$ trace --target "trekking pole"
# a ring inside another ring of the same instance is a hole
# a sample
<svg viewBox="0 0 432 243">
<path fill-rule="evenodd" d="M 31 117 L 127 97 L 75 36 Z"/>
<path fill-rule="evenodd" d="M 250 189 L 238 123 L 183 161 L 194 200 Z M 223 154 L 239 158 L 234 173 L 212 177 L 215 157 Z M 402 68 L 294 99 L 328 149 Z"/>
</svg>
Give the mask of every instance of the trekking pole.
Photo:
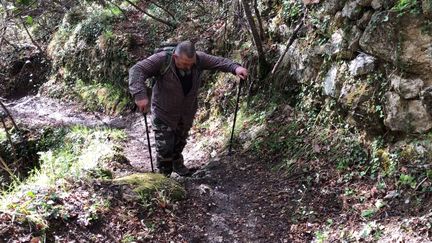
<svg viewBox="0 0 432 243">
<path fill-rule="evenodd" d="M 242 83 L 245 81 L 242 79 L 241 78 L 238 87 L 237 97 L 235 110 L 233 123 L 231 135 L 230 141 L 229 150 L 228 154 L 231 155 L 232 153 L 232 149 L 234 133 L 236 120 L 238 110 L 239 106 L 239 104 L 240 96 Z"/>
<path fill-rule="evenodd" d="M 147 117 L 147 113 L 143 113 L 144 117 L 145 125 L 146 129 L 146 133 L 148 144 L 148 149 L 150 157 L 151 167 L 152 172 L 154 173 L 153 161 L 152 156 L 150 141 L 149 131 L 148 126 Z"/>
</svg>

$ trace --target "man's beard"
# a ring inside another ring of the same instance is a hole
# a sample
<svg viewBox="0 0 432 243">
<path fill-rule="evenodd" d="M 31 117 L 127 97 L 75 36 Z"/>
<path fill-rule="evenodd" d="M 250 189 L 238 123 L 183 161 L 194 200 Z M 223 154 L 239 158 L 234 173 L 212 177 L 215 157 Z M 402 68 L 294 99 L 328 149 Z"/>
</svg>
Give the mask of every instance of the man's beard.
<svg viewBox="0 0 432 243">
<path fill-rule="evenodd" d="M 180 75 L 183 76 L 190 75 L 191 73 L 191 69 L 180 69 L 178 70 Z"/>
</svg>

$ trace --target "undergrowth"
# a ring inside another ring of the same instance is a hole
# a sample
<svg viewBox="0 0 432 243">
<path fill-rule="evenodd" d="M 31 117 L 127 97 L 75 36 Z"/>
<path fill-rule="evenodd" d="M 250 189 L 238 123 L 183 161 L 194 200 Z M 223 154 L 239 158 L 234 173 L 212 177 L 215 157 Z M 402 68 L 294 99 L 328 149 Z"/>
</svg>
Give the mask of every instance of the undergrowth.
<svg viewBox="0 0 432 243">
<path fill-rule="evenodd" d="M 80 126 L 76 126 L 68 129 L 65 128 L 56 133 L 59 136 L 50 138 L 51 142 L 46 139 L 45 144 L 51 144 L 50 148 L 44 151 L 40 151 L 40 166 L 34 169 L 27 178 L 19 181 L 14 181 L 7 190 L 2 191 L 0 199 L 0 211 L 10 214 L 18 221 L 34 223 L 39 229 L 44 229 L 48 227 L 47 217 L 63 217 L 59 211 L 62 207 L 54 209 L 52 206 L 58 197 L 58 193 L 67 193 L 66 181 L 73 181 L 84 180 L 93 176 L 95 171 L 99 170 L 105 166 L 100 161 L 106 161 L 107 157 L 114 156 L 117 152 L 118 148 L 116 144 L 125 138 L 125 134 L 121 131 L 108 129 L 92 129 Z M 51 141 L 57 141 L 53 145 Z"/>
</svg>

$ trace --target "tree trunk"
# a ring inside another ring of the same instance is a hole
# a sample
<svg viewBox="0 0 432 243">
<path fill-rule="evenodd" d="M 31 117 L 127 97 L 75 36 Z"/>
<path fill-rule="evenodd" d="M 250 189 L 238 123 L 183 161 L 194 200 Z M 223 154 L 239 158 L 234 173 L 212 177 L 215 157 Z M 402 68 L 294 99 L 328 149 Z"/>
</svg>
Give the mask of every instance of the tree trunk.
<svg viewBox="0 0 432 243">
<path fill-rule="evenodd" d="M 265 39 L 265 34 L 260 13 L 258 9 L 258 5 L 257 0 L 254 0 L 254 6 L 253 4 L 255 15 L 256 16 L 259 28 L 260 36 L 261 40 L 264 41 Z"/>
<path fill-rule="evenodd" d="M 248 0 L 241 0 L 245 14 L 248 23 L 252 34 L 253 40 L 257 49 L 258 55 L 259 73 L 258 75 L 260 80 L 264 79 L 265 75 L 268 73 L 269 69 L 269 65 L 266 60 L 260 36 L 257 29 L 256 25 L 253 19 L 250 7 L 249 2 Z"/>
</svg>

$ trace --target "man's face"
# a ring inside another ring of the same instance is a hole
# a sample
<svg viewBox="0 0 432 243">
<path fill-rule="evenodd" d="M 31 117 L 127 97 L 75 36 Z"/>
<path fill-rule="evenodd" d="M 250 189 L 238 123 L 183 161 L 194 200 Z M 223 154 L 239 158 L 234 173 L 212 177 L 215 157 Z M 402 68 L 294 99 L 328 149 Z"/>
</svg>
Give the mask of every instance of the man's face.
<svg viewBox="0 0 432 243">
<path fill-rule="evenodd" d="M 196 61 L 196 56 L 195 56 L 191 58 L 187 57 L 187 55 L 183 54 L 179 54 L 179 55 L 174 53 L 173 56 L 174 56 L 175 64 L 178 69 L 185 70 L 190 70 L 195 63 Z"/>
</svg>

